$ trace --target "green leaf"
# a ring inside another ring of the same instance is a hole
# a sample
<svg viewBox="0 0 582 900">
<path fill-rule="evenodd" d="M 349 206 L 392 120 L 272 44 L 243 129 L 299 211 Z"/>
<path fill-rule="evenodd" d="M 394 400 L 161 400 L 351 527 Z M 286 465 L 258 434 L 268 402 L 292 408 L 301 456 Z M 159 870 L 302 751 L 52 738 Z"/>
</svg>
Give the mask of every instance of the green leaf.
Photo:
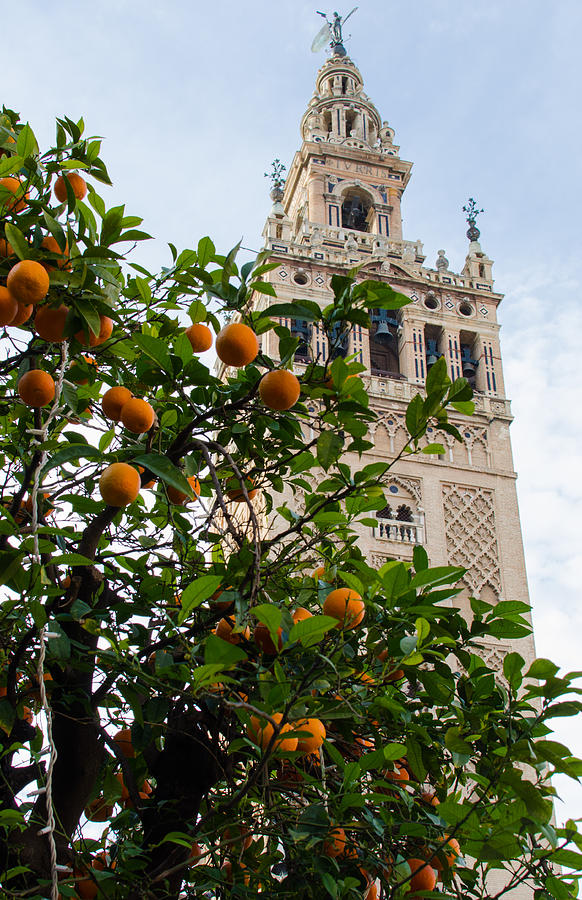
<svg viewBox="0 0 582 900">
<path fill-rule="evenodd" d="M 318 461 L 324 470 L 328 471 L 330 467 L 340 456 L 343 446 L 344 441 L 338 432 L 329 430 L 321 433 L 317 441 L 317 457 Z"/>
<path fill-rule="evenodd" d="M 304 620 L 300 621 L 293 626 L 289 634 L 289 642 L 292 643 L 298 641 L 305 647 L 311 647 L 318 643 L 326 633 L 334 628 L 338 626 L 338 620 L 330 616 L 316 615 Z"/>
<path fill-rule="evenodd" d="M 461 737 L 462 728 L 456 726 L 448 728 L 445 734 L 445 745 L 451 752 L 468 755 L 472 753 L 472 748 L 470 744 Z"/>
<path fill-rule="evenodd" d="M 429 563 L 428 555 L 424 547 L 420 545 L 415 545 L 413 552 L 413 564 L 414 568 L 417 573 L 428 569 Z"/>
<path fill-rule="evenodd" d="M 412 579 L 410 583 L 410 589 L 445 584 L 454 584 L 461 578 L 465 571 L 463 568 L 452 566 L 442 566 L 440 567 L 435 567 L 418 572 Z"/>
<path fill-rule="evenodd" d="M 60 249 L 64 252 L 67 244 L 67 237 L 61 225 L 44 209 L 43 216 L 46 224 L 50 232 L 57 242 Z"/>
<path fill-rule="evenodd" d="M 503 671 L 504 675 L 513 690 L 517 690 L 520 686 L 523 679 L 522 674 L 522 670 L 525 664 L 523 657 L 517 652 L 507 653 L 503 661 Z"/>
<path fill-rule="evenodd" d="M 472 401 L 454 401 L 450 404 L 453 408 L 462 414 L 468 416 L 473 416 L 475 408 L 475 403 Z"/>
<path fill-rule="evenodd" d="M 14 708 L 12 706 L 6 699 L 0 699 L 0 729 L 5 732 L 6 735 L 9 735 L 12 729 L 16 717 Z"/>
<path fill-rule="evenodd" d="M 421 782 L 425 779 L 427 771 L 423 761 L 421 748 L 418 742 L 409 735 L 406 740 L 406 760 L 411 769 L 414 776 Z"/>
<path fill-rule="evenodd" d="M 418 618 L 415 623 L 415 626 L 417 634 L 417 645 L 420 646 L 426 639 L 430 634 L 430 626 L 428 622 L 423 618 Z"/>
<path fill-rule="evenodd" d="M 414 398 L 409 402 L 406 412 L 406 426 L 408 431 L 411 436 L 417 438 L 421 436 L 426 426 L 426 418 L 423 411 L 423 401 L 420 394 L 416 394 Z"/>
<path fill-rule="evenodd" d="M 6 238 L 12 246 L 16 254 L 21 260 L 28 258 L 30 251 L 30 246 L 27 242 L 23 234 L 17 226 L 7 222 L 5 226 L 5 234 Z"/>
<path fill-rule="evenodd" d="M 163 370 L 169 374 L 173 374 L 170 356 L 167 344 L 164 340 L 145 334 L 134 334 L 134 344 L 147 355 L 151 359 L 159 365 Z"/>
<path fill-rule="evenodd" d="M 25 159 L 29 157 L 38 155 L 39 150 L 37 141 L 33 132 L 28 123 L 27 122 L 20 131 L 17 138 L 16 147 L 18 155 Z"/>
<path fill-rule="evenodd" d="M 313 301 L 304 300 L 291 303 L 282 303 L 270 305 L 263 314 L 269 318 L 278 317 L 283 318 L 304 319 L 308 321 L 316 321 L 322 319 L 322 311 L 318 304 Z"/>
<path fill-rule="evenodd" d="M 559 667 L 549 660 L 544 658 L 537 658 L 529 668 L 526 674 L 527 677 L 542 680 L 554 677 L 559 670 Z"/>
<path fill-rule="evenodd" d="M 19 550 L 11 550 L 7 551 L 0 551 L 0 584 L 3 585 L 8 583 L 17 572 L 21 569 L 22 565 L 23 553 Z"/>
<path fill-rule="evenodd" d="M 206 575 L 198 578 L 189 584 L 182 592 L 180 596 L 181 608 L 178 619 L 180 625 L 186 619 L 191 610 L 195 609 L 212 596 L 220 587 L 222 580 L 222 576 L 210 575 Z"/>
<path fill-rule="evenodd" d="M 421 449 L 421 453 L 428 455 L 445 455 L 445 449 L 442 444 L 436 443 L 432 443 Z"/>
<path fill-rule="evenodd" d="M 206 665 L 217 664 L 221 664 L 227 667 L 243 661 L 247 659 L 247 654 L 239 647 L 226 641 L 214 634 L 210 634 L 206 639 L 204 660 Z"/>
<path fill-rule="evenodd" d="M 200 239 L 197 250 L 197 261 L 199 266 L 204 269 L 214 258 L 216 251 L 215 246 L 211 239 L 207 236 Z"/>
<path fill-rule="evenodd" d="M 120 236 L 121 232 L 124 215 L 124 206 L 118 206 L 110 209 L 105 215 L 102 220 L 101 241 L 101 245 L 108 246 Z"/>
<path fill-rule="evenodd" d="M 450 379 L 448 375 L 446 360 L 442 355 L 430 369 L 426 378 L 426 387 L 427 395 L 430 395 L 434 392 L 443 395 L 448 385 L 450 385 Z"/>
<path fill-rule="evenodd" d="M 150 453 L 137 456 L 133 460 L 133 464 L 142 465 L 167 484 L 172 486 L 181 492 L 186 494 L 191 499 L 196 499 L 192 489 L 185 476 L 167 457 L 157 453 Z"/>
<path fill-rule="evenodd" d="M 86 443 L 73 443 L 66 444 L 56 451 L 47 461 L 41 473 L 41 479 L 53 468 L 61 466 L 74 460 L 77 461 L 81 459 L 102 459 L 102 454 L 100 450 Z"/>
<path fill-rule="evenodd" d="M 269 282 L 259 281 L 255 281 L 249 285 L 249 289 L 259 293 L 274 297 L 278 296 L 277 295 L 274 286 Z"/>
<path fill-rule="evenodd" d="M 148 279 L 141 277 L 135 276 L 135 283 L 141 298 L 146 305 L 150 305 L 152 297 L 151 288 Z"/>
</svg>

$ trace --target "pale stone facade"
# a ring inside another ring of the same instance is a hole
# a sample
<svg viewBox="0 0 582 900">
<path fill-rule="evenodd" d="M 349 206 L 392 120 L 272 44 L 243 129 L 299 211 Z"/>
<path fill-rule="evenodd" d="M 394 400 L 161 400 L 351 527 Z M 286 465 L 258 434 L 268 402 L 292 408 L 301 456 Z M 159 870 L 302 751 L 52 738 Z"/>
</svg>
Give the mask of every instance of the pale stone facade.
<svg viewBox="0 0 582 900">
<path fill-rule="evenodd" d="M 354 326 L 347 349 L 367 367 L 363 377 L 379 419 L 370 435 L 375 447 L 367 453 L 366 463 L 393 458 L 407 441 L 403 421 L 407 402 L 422 388 L 431 362 L 444 354 L 451 377 L 468 376 L 474 385 L 476 412 L 471 418 L 453 412 L 451 419 L 466 440 L 463 445 L 435 430 L 424 443 L 443 443 L 444 456 L 415 456 L 398 462 L 386 494 L 387 508 L 379 515 L 377 527 L 362 532 L 360 545 L 375 566 L 390 558 L 411 559 L 414 543 L 424 544 L 432 565 L 459 564 L 468 567 L 465 594 L 494 602 L 501 599 L 529 602 L 509 429 L 512 418 L 504 387 L 496 310 L 503 296 L 494 290 L 492 263 L 478 244 L 479 232 L 473 228 L 463 272 L 451 273 L 444 251 L 439 251 L 434 269 L 426 266 L 421 242 L 402 239 L 401 199 L 413 166 L 400 158 L 393 131 L 364 93 L 361 75 L 350 58 L 334 55 L 319 69 L 315 91 L 301 123 L 302 145 L 291 165 L 284 191 L 272 191 L 274 204 L 264 229 L 265 247 L 277 267 L 266 276 L 276 288 L 277 302 L 310 299 L 326 307 L 331 299 L 330 277 L 363 264 L 358 278 L 383 280 L 412 299 L 411 304 L 379 321 L 368 331 Z M 533 639 L 500 642 L 492 639 L 484 649 L 485 658 L 498 669 L 508 651 L 516 648 L 528 662 L 534 659 Z M 326 358 L 326 338 L 305 322 L 303 334 L 310 359 Z M 271 331 L 263 338 L 266 354 L 277 358 L 278 339 Z M 530 889 L 511 892 L 514 898 L 532 897 Z M 262 295 L 256 298 L 257 309 L 273 302 Z M 290 319 L 283 323 L 296 330 L 302 324 Z M 383 333 L 383 343 L 374 340 L 378 327 Z M 295 361 L 295 372 L 302 372 L 301 357 Z M 467 598 L 459 602 L 470 616 Z"/>
</svg>

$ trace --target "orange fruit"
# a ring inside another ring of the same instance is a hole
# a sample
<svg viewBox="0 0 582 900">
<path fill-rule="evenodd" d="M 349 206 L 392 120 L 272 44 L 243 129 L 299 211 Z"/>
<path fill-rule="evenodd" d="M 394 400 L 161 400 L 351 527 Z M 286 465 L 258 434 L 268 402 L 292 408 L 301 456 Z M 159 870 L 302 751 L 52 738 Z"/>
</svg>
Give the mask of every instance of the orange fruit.
<svg viewBox="0 0 582 900">
<path fill-rule="evenodd" d="M 107 805 L 107 804 L 103 796 L 99 796 L 89 803 L 84 812 L 87 819 L 94 822 L 103 822 L 108 820 L 113 814 L 113 806 Z"/>
<path fill-rule="evenodd" d="M 304 755 L 317 751 L 321 746 L 326 736 L 326 730 L 324 724 L 317 718 L 305 718 L 294 723 L 294 730 L 308 732 L 310 733 L 298 738 L 297 750 Z"/>
<path fill-rule="evenodd" d="M 84 179 L 77 173 L 72 172 L 59 176 L 56 180 L 54 188 L 54 192 L 57 199 L 62 203 L 67 202 L 67 192 L 66 181 L 68 181 L 75 197 L 82 200 L 87 195 L 87 185 Z"/>
<path fill-rule="evenodd" d="M 131 729 L 127 728 L 119 731 L 114 735 L 113 740 L 122 753 L 124 757 L 129 758 L 135 757 L 135 751 L 132 744 L 132 736 Z"/>
<path fill-rule="evenodd" d="M 6 258 L 14 255 L 14 251 L 12 246 L 5 238 L 0 238 L 0 257 Z"/>
<path fill-rule="evenodd" d="M 421 793 L 420 796 L 422 801 L 428 804 L 437 807 L 440 803 L 440 802 L 435 792 L 427 791 Z"/>
<path fill-rule="evenodd" d="M 69 309 L 66 305 L 62 304 L 57 308 L 44 305 L 39 308 L 36 314 L 34 322 L 34 327 L 39 337 L 49 342 L 61 342 L 65 340 L 65 336 L 64 331 Z"/>
<path fill-rule="evenodd" d="M 185 334 L 189 341 L 195 353 L 206 351 L 212 346 L 212 334 L 211 330 L 208 326 L 201 323 L 196 323 L 185 330 Z"/>
<path fill-rule="evenodd" d="M 22 211 L 27 205 L 27 201 L 29 197 L 29 191 L 25 192 L 21 181 L 17 178 L 10 176 L 0 178 L 0 192 L 0 196 L 7 191 L 13 194 L 16 198 L 12 201 L 6 199 L 0 201 L 0 208 L 3 207 L 5 212 L 12 212 L 17 213 Z M 1 190 L 4 187 L 4 191 Z"/>
<path fill-rule="evenodd" d="M 41 247 L 47 250 L 51 253 L 59 257 L 55 262 L 59 269 L 70 268 L 68 243 L 62 251 L 55 237 L 51 235 L 46 235 L 41 242 Z M 54 270 L 54 266 L 49 262 L 43 262 L 41 263 L 48 272 Z"/>
<path fill-rule="evenodd" d="M 19 326 L 28 320 L 31 316 L 34 308 L 32 304 L 26 305 L 18 303 L 18 308 L 15 316 L 10 323 L 11 326 Z"/>
<path fill-rule="evenodd" d="M 115 773 L 115 777 L 119 783 L 121 791 L 121 797 L 120 799 L 123 804 L 129 799 L 129 791 L 124 781 L 122 772 Z"/>
<path fill-rule="evenodd" d="M 234 625 L 234 621 L 230 618 L 225 617 L 218 622 L 214 632 L 217 636 L 231 644 L 238 644 L 243 639 L 250 640 L 250 629 L 247 625 L 242 633 L 239 632 L 233 633 Z"/>
<path fill-rule="evenodd" d="M 76 360 L 72 362 L 69 372 L 69 374 L 78 385 L 86 385 L 90 382 L 88 378 L 80 377 L 74 370 L 79 366 L 79 362 Z M 98 370 L 98 366 L 94 358 L 83 354 L 83 359 L 87 365 L 93 367 L 96 373 Z"/>
<path fill-rule="evenodd" d="M 228 844 L 228 849 L 234 850 L 239 854 L 249 849 L 253 842 L 253 838 L 250 830 L 245 824 L 237 824 L 225 829 L 222 835 L 224 842 Z"/>
<path fill-rule="evenodd" d="M 48 405 L 55 398 L 55 383 L 51 375 L 42 370 L 37 369 L 33 369 L 23 375 L 18 383 L 18 394 L 27 407 L 38 408 Z"/>
<path fill-rule="evenodd" d="M 171 485 L 167 485 L 166 488 L 168 498 L 170 502 L 175 505 L 184 505 L 191 502 L 191 498 L 186 494 L 180 491 Z M 191 476 L 186 479 L 196 497 L 200 496 L 200 485 L 196 476 Z"/>
<path fill-rule="evenodd" d="M 241 484 L 237 478 L 235 477 L 229 479 L 226 485 L 226 493 L 229 500 L 233 502 L 244 502 L 245 498 L 242 489 Z M 257 489 L 254 488 L 254 481 L 250 478 L 245 478 L 245 485 L 249 500 L 251 500 L 257 495 Z"/>
<path fill-rule="evenodd" d="M 12 323 L 18 311 L 19 307 L 18 302 L 12 295 L 6 287 L 0 285 L 0 326 L 4 326 Z"/>
<path fill-rule="evenodd" d="M 121 412 L 121 421 L 128 430 L 136 434 L 141 434 L 150 430 L 154 423 L 155 419 L 155 412 L 149 403 L 143 399 L 131 398 L 123 405 Z"/>
<path fill-rule="evenodd" d="M 32 515 L 33 504 L 32 503 L 32 497 L 29 495 L 23 505 L 25 510 L 27 511 L 29 515 Z M 40 504 L 41 510 L 48 505 L 46 502 L 50 497 L 50 492 L 44 492 L 41 499 L 39 494 L 37 499 L 40 500 Z M 48 508 L 44 514 L 45 516 L 49 516 L 54 512 L 54 508 Z"/>
<path fill-rule="evenodd" d="M 188 859 L 192 865 L 196 865 L 205 855 L 201 847 L 197 842 L 193 842 L 189 854 Z"/>
<path fill-rule="evenodd" d="M 346 836 L 343 828 L 335 826 L 330 831 L 326 840 L 323 845 L 323 853 L 326 855 L 334 858 L 340 856 L 344 853 L 346 845 Z"/>
<path fill-rule="evenodd" d="M 258 648 L 264 653 L 268 655 L 276 655 L 278 651 L 282 648 L 282 628 L 278 627 L 278 650 L 275 646 L 268 628 L 264 623 L 258 623 L 253 632 L 253 639 Z"/>
<path fill-rule="evenodd" d="M 320 566 L 313 571 L 311 576 L 314 580 L 318 581 L 320 579 L 325 581 L 329 583 L 328 581 L 328 574 L 325 566 Z"/>
<path fill-rule="evenodd" d="M 133 396 L 130 390 L 122 386 L 116 386 L 107 390 L 103 396 L 101 403 L 102 411 L 106 417 L 115 421 L 120 421 L 122 408 Z"/>
<path fill-rule="evenodd" d="M 425 861 L 417 858 L 410 858 L 407 861 L 412 873 L 412 877 L 409 882 L 411 891 L 433 891 L 436 884 L 436 874 L 432 866 L 425 863 Z M 410 900 L 412 900 L 412 895 L 409 893 Z"/>
<path fill-rule="evenodd" d="M 97 896 L 99 890 L 98 885 L 92 878 L 87 876 L 82 870 L 74 869 L 75 881 L 75 889 L 78 895 L 81 900 L 94 900 Z"/>
<path fill-rule="evenodd" d="M 272 723 L 252 715 L 250 724 L 247 729 L 247 737 L 264 751 L 269 745 L 275 730 Z M 297 737 L 291 737 L 284 738 L 283 734 L 287 732 L 295 730 L 295 726 L 287 722 L 280 727 L 279 735 L 273 745 L 273 749 L 285 752 L 292 752 L 296 750 L 297 746 Z M 278 726 L 283 717 L 283 713 L 273 713 L 272 717 Z"/>
<path fill-rule="evenodd" d="M 383 776 L 386 780 L 398 783 L 407 783 L 410 779 L 410 775 L 408 771 L 405 767 L 396 764 L 394 769 L 384 771 Z"/>
<path fill-rule="evenodd" d="M 41 264 L 32 260 L 22 260 L 11 268 L 7 278 L 7 288 L 16 300 L 24 305 L 37 304 L 45 298 L 48 292 L 50 283 L 48 274 Z"/>
<path fill-rule="evenodd" d="M 299 398 L 301 388 L 299 380 L 293 373 L 285 369 L 279 369 L 268 372 L 261 380 L 259 386 L 259 394 L 266 407 L 278 411 L 290 410 L 296 403 Z"/>
<path fill-rule="evenodd" d="M 312 617 L 312 613 L 302 607 L 299 607 L 292 612 L 292 618 L 294 623 L 296 624 L 309 618 Z"/>
<path fill-rule="evenodd" d="M 340 588 L 334 590 L 328 594 L 324 602 L 323 613 L 338 620 L 338 627 L 342 627 L 348 630 L 352 629 L 361 623 L 364 617 L 365 607 L 360 595 L 356 592 L 347 588 Z"/>
<path fill-rule="evenodd" d="M 100 329 L 99 334 L 95 334 L 87 325 L 88 336 L 84 328 L 75 333 L 75 337 L 82 345 L 94 347 L 98 346 L 110 338 L 112 333 L 114 324 L 111 318 L 104 315 L 100 315 Z"/>
<path fill-rule="evenodd" d="M 445 859 L 445 864 L 443 864 L 439 858 L 435 856 L 431 861 L 431 864 L 437 872 L 440 877 L 444 867 L 450 868 L 454 868 L 458 858 L 461 854 L 459 842 L 454 838 L 450 838 L 445 833 L 444 838 L 446 845 L 442 848 L 441 852 Z"/>
<path fill-rule="evenodd" d="M 106 504 L 115 507 L 126 507 L 137 499 L 140 489 L 140 477 L 137 469 L 126 463 L 118 462 L 107 467 L 102 474 L 99 481 L 99 490 L 102 498 Z"/>
<path fill-rule="evenodd" d="M 256 334 L 250 327 L 240 322 L 236 322 L 227 325 L 220 331 L 216 339 L 216 352 L 220 360 L 229 366 L 238 367 L 244 367 L 255 359 L 259 351 L 259 342 Z"/>
<path fill-rule="evenodd" d="M 142 483 L 142 488 L 147 489 L 154 488 L 156 481 L 155 476 L 146 483 Z M 143 466 L 139 465 L 137 467 L 140 474 L 142 476 L 145 470 Z M 177 605 L 180 605 L 179 596 L 179 595 L 176 596 Z"/>
<path fill-rule="evenodd" d="M 233 605 L 233 601 L 229 601 L 229 600 L 217 602 L 224 589 L 220 588 L 211 596 L 210 601 L 218 611 L 222 611 L 228 609 Z M 226 590 L 232 590 L 232 586 L 229 586 Z"/>
</svg>

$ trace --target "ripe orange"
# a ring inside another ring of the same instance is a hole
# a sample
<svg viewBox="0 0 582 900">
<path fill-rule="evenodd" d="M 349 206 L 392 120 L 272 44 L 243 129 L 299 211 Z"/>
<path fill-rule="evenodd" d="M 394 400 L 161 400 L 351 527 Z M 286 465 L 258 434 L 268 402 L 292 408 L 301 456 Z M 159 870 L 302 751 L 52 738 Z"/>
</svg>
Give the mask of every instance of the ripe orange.
<svg viewBox="0 0 582 900">
<path fill-rule="evenodd" d="M 324 725 L 319 718 L 305 718 L 294 723 L 294 729 L 297 731 L 309 732 L 309 735 L 302 736 L 298 738 L 297 750 L 304 755 L 317 751 L 321 746 L 326 736 L 326 730 Z"/>
<path fill-rule="evenodd" d="M 129 791 L 124 781 L 122 772 L 115 773 L 115 777 L 119 783 L 121 791 L 121 797 L 120 799 L 121 803 L 125 803 L 129 798 Z"/>
<path fill-rule="evenodd" d="M 17 213 L 22 211 L 27 205 L 27 201 L 29 198 L 29 191 L 25 192 L 21 181 L 17 178 L 10 176 L 0 178 L 0 195 L 5 194 L 6 191 L 14 195 L 15 199 L 11 201 L 8 199 L 0 200 L 0 207 L 3 207 L 5 212 L 12 212 Z M 4 191 L 1 190 L 4 187 Z"/>
<path fill-rule="evenodd" d="M 55 398 L 55 383 L 51 375 L 44 371 L 37 369 L 33 369 L 23 375 L 18 383 L 18 393 L 25 405 L 35 408 L 39 408 L 47 405 Z"/>
<path fill-rule="evenodd" d="M 12 246 L 5 238 L 0 238 L 0 257 L 6 258 L 14 255 L 14 251 Z"/>
<path fill-rule="evenodd" d="M 335 858 L 343 854 L 346 846 L 346 837 L 344 829 L 338 826 L 334 826 L 330 831 L 326 840 L 323 845 L 323 853 L 328 856 Z"/>
<path fill-rule="evenodd" d="M 30 260 L 22 260 L 13 266 L 8 274 L 6 286 L 16 300 L 25 305 L 31 304 L 36 305 L 44 299 L 48 292 L 50 284 L 47 272 L 40 263 Z"/>
<path fill-rule="evenodd" d="M 203 851 L 201 847 L 197 842 L 193 842 L 189 854 L 188 859 L 192 865 L 197 865 L 200 860 L 206 855 Z"/>
<path fill-rule="evenodd" d="M 69 309 L 66 305 L 62 304 L 57 308 L 44 305 L 37 310 L 34 322 L 34 327 L 39 337 L 49 342 L 62 342 L 66 339 L 64 332 Z"/>
<path fill-rule="evenodd" d="M 253 632 L 253 639 L 258 648 L 264 653 L 268 655 L 276 655 L 278 651 L 282 648 L 282 628 L 278 627 L 278 650 L 275 646 L 268 628 L 264 623 L 258 623 Z"/>
<path fill-rule="evenodd" d="M 66 181 L 68 181 L 75 197 L 82 200 L 87 195 L 87 185 L 84 179 L 77 173 L 72 172 L 59 176 L 56 180 L 54 188 L 54 192 L 57 199 L 62 203 L 66 202 L 67 198 L 67 192 Z"/>
<path fill-rule="evenodd" d="M 168 498 L 170 502 L 175 505 L 184 505 L 191 502 L 191 498 L 187 495 L 171 485 L 167 485 L 166 488 Z M 191 476 L 186 479 L 196 497 L 200 496 L 200 485 L 196 476 Z"/>
<path fill-rule="evenodd" d="M 214 632 L 217 636 L 229 643 L 234 644 L 239 644 L 243 637 L 247 642 L 250 638 L 250 629 L 247 625 L 242 633 L 240 632 L 233 633 L 234 625 L 233 619 L 224 617 L 218 622 Z"/>
<path fill-rule="evenodd" d="M 18 302 L 12 295 L 6 287 L 0 285 L 0 326 L 4 326 L 12 323 L 18 311 Z"/>
<path fill-rule="evenodd" d="M 242 489 L 241 484 L 237 478 L 233 476 L 226 484 L 226 493 L 229 500 L 233 502 L 245 502 L 245 498 Z M 251 500 L 257 495 L 257 489 L 254 488 L 254 481 L 250 478 L 245 478 L 245 485 L 249 500 Z"/>
<path fill-rule="evenodd" d="M 155 413 L 152 407 L 147 401 L 136 398 L 132 398 L 123 405 L 121 412 L 121 421 L 126 428 L 136 434 L 141 434 L 150 430 L 154 423 L 155 419 Z"/>
<path fill-rule="evenodd" d="M 99 796 L 89 803 L 84 812 L 87 819 L 94 822 L 103 822 L 108 820 L 113 814 L 113 806 L 108 805 L 103 796 Z"/>
<path fill-rule="evenodd" d="M 236 851 L 237 855 L 249 849 L 253 842 L 252 834 L 249 828 L 243 824 L 236 824 L 225 829 L 222 835 L 224 842 L 228 844 L 228 849 L 232 851 Z"/>
<path fill-rule="evenodd" d="M 47 506 L 44 516 L 50 516 L 54 512 L 54 508 L 48 506 L 50 505 L 46 502 L 50 497 L 50 492 L 43 492 L 42 497 L 37 494 L 37 500 L 39 501 L 41 510 L 44 510 Z M 28 496 L 23 505 L 28 514 L 32 515 L 33 506 L 32 501 L 32 497 Z"/>
<path fill-rule="evenodd" d="M 220 360 L 227 365 L 235 367 L 244 367 L 255 359 L 259 351 L 259 342 L 256 334 L 250 327 L 240 322 L 236 322 L 227 325 L 220 331 L 216 339 L 216 352 Z"/>
<path fill-rule="evenodd" d="M 19 326 L 28 320 L 31 316 L 34 308 L 32 304 L 26 305 L 18 303 L 18 308 L 15 316 L 10 323 L 11 326 Z"/>
<path fill-rule="evenodd" d="M 445 859 L 445 864 L 443 864 L 439 858 L 435 856 L 431 861 L 431 864 L 440 876 L 445 866 L 448 868 L 454 868 L 458 858 L 461 854 L 459 842 L 454 838 L 450 838 L 445 833 L 444 838 L 446 845 L 441 851 Z"/>
<path fill-rule="evenodd" d="M 142 488 L 146 489 L 150 489 L 154 487 L 156 483 L 156 480 L 154 476 L 146 483 L 142 483 Z M 138 465 L 138 470 L 141 476 L 145 472 L 144 466 Z M 176 599 L 177 603 L 176 605 L 180 605 L 179 599 L 180 595 L 176 595 Z"/>
<path fill-rule="evenodd" d="M 324 602 L 323 610 L 324 614 L 338 619 L 338 627 L 342 627 L 348 630 L 352 629 L 361 623 L 364 617 L 365 607 L 360 595 L 356 592 L 347 588 L 340 588 L 334 590 L 328 594 Z"/>
<path fill-rule="evenodd" d="M 266 720 L 253 716 L 250 724 L 247 729 L 247 737 L 264 751 L 268 746 L 273 736 L 275 730 L 273 725 Z M 297 737 L 291 737 L 284 738 L 282 734 L 294 730 L 295 726 L 287 722 L 280 729 L 279 735 L 273 745 L 273 749 L 285 752 L 292 752 L 296 750 L 297 746 Z M 278 726 L 283 717 L 283 713 L 273 713 L 272 717 Z"/>
<path fill-rule="evenodd" d="M 103 396 L 101 403 L 102 411 L 106 417 L 115 421 L 120 421 L 122 408 L 133 396 L 130 390 L 122 386 L 116 386 L 107 390 Z"/>
<path fill-rule="evenodd" d="M 439 806 L 440 802 L 435 792 L 429 791 L 425 791 L 420 794 L 421 800 L 426 803 L 433 806 Z"/>
<path fill-rule="evenodd" d="M 86 385 L 89 383 L 89 379 L 81 376 L 75 370 L 79 365 L 79 361 L 73 361 L 69 371 L 69 375 L 76 384 L 81 385 Z M 88 366 L 93 367 L 96 373 L 99 368 L 94 358 L 83 354 L 83 359 Z"/>
<path fill-rule="evenodd" d="M 407 769 L 403 766 L 395 765 L 395 769 L 384 771 L 383 776 L 386 780 L 398 783 L 407 783 L 410 779 L 410 775 Z"/>
<path fill-rule="evenodd" d="M 412 873 L 412 877 L 409 882 L 411 891 L 433 891 L 436 884 L 436 874 L 431 865 L 427 865 L 424 860 L 416 858 L 410 858 L 407 861 Z M 412 895 L 410 894 L 407 896 L 412 900 Z"/>
<path fill-rule="evenodd" d="M 135 751 L 132 744 L 132 735 L 130 727 L 119 731 L 114 735 L 113 740 L 120 750 L 125 758 L 135 758 Z"/>
<path fill-rule="evenodd" d="M 259 394 L 264 404 L 269 408 L 278 411 L 289 410 L 295 405 L 299 397 L 301 388 L 299 381 L 293 373 L 285 369 L 280 369 L 269 372 L 263 376 L 259 385 Z"/>
<path fill-rule="evenodd" d="M 211 330 L 208 326 L 201 323 L 196 323 L 185 330 L 185 334 L 189 341 L 195 353 L 206 351 L 212 346 L 212 334 Z"/>
<path fill-rule="evenodd" d="M 292 612 L 292 618 L 294 623 L 296 624 L 301 621 L 305 620 L 312 617 L 312 613 L 302 607 L 299 607 Z"/>
<path fill-rule="evenodd" d="M 328 583 L 331 581 L 331 577 L 327 571 L 325 566 L 320 566 L 313 571 L 311 576 L 314 580 L 318 581 L 320 579 Z"/>
<path fill-rule="evenodd" d="M 104 315 L 100 315 L 100 329 L 99 334 L 95 334 L 92 330 L 87 327 L 88 336 L 84 328 L 75 333 L 75 337 L 82 345 L 93 347 L 98 346 L 110 338 L 112 333 L 114 324 L 111 318 Z"/>
<path fill-rule="evenodd" d="M 78 895 L 81 900 L 94 900 L 97 896 L 99 890 L 98 885 L 95 881 L 82 870 L 74 869 L 75 881 L 75 889 Z"/>
<path fill-rule="evenodd" d="M 56 264 L 59 269 L 70 268 L 68 243 L 62 251 L 55 237 L 51 235 L 45 236 L 41 242 L 41 247 L 47 250 L 58 257 Z M 54 266 L 49 262 L 42 262 L 42 264 L 45 268 L 49 272 L 54 270 Z"/>
<path fill-rule="evenodd" d="M 102 474 L 99 481 L 99 490 L 102 498 L 106 504 L 115 507 L 126 507 L 137 499 L 140 489 L 140 477 L 137 469 L 126 463 L 118 462 L 107 467 Z"/>
</svg>

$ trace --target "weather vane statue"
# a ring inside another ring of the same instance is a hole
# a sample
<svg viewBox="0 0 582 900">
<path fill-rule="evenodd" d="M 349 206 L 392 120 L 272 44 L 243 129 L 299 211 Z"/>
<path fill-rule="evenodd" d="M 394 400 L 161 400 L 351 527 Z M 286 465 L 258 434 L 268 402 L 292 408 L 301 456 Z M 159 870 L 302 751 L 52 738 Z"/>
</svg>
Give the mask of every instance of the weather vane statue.
<svg viewBox="0 0 582 900">
<path fill-rule="evenodd" d="M 466 234 L 470 241 L 478 241 L 480 236 L 480 230 L 477 228 L 476 223 L 477 216 L 484 212 L 484 209 L 479 209 L 474 198 L 469 198 L 468 205 L 463 206 L 463 210 L 466 214 L 466 220 L 469 226 Z"/>
<path fill-rule="evenodd" d="M 332 21 L 329 20 L 327 14 L 323 12 L 317 11 L 318 14 L 324 18 L 326 23 L 321 29 L 313 40 L 311 48 L 313 52 L 319 52 L 328 42 L 334 55 L 339 56 L 347 56 L 343 41 L 343 36 L 342 29 L 346 22 L 359 7 L 354 7 L 346 17 L 340 16 L 338 12 L 334 12 Z"/>
</svg>

